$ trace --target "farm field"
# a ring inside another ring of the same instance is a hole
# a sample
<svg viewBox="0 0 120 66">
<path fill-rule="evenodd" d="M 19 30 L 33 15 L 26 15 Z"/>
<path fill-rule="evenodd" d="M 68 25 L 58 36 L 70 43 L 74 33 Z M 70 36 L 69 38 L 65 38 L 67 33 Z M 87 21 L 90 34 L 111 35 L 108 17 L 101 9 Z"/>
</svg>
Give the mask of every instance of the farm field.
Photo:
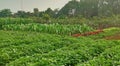
<svg viewBox="0 0 120 66">
<path fill-rule="evenodd" d="M 0 0 L 0 66 L 120 66 L 120 0 Z"/>
<path fill-rule="evenodd" d="M 16 21 L 12 23 L 8 23 L 0 22 L 1 26 L 0 35 L 0 66 L 119 66 L 120 64 L 120 52 L 119 54 L 120 48 L 120 35 L 119 37 L 120 32 L 120 28 L 114 27 L 103 29 L 104 30 L 100 33 L 93 35 L 81 36 L 73 37 L 72 34 L 80 33 L 84 34 L 86 32 L 95 31 L 95 29 L 85 24 L 79 25 L 80 24 L 74 25 L 70 25 L 50 24 L 41 24 L 30 22 L 25 23 L 21 22 L 21 23 Z"/>
</svg>

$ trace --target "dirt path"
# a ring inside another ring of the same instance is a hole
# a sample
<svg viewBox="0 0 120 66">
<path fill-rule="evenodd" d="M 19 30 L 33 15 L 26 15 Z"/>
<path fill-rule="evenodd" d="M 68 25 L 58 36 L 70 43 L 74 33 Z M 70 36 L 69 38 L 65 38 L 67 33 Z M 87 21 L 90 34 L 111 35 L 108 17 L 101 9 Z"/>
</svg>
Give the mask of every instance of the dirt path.
<svg viewBox="0 0 120 66">
<path fill-rule="evenodd" d="M 102 32 L 105 32 L 101 29 L 97 30 L 91 32 L 88 32 L 80 34 L 81 33 L 72 34 L 71 36 L 75 37 L 86 36 L 98 34 Z"/>
<path fill-rule="evenodd" d="M 105 39 L 110 40 L 120 40 L 120 34 L 116 34 L 112 36 L 109 36 L 105 37 Z"/>
</svg>

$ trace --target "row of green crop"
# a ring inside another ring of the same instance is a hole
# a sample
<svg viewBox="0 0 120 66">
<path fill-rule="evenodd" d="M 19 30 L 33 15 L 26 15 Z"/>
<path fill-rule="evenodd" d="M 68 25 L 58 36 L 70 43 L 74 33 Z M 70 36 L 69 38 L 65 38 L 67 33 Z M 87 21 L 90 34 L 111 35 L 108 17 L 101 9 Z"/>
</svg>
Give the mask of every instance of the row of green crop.
<svg viewBox="0 0 120 66">
<path fill-rule="evenodd" d="M 74 66 L 78 63 L 83 63 L 92 59 L 97 56 L 99 56 L 100 53 L 105 52 L 103 51 L 107 48 L 110 48 L 117 45 L 118 44 L 116 44 L 113 42 L 107 42 L 101 41 L 98 43 L 94 42 L 96 43 L 93 42 L 93 43 L 90 41 L 85 40 L 88 41 L 82 44 L 81 43 L 68 45 L 69 46 L 58 49 L 54 51 L 48 52 L 50 53 L 38 54 L 34 54 L 31 56 L 22 57 L 11 62 L 6 65 L 7 66 L 22 66 L 20 65 L 25 66 Z M 88 42 L 89 44 L 86 43 Z"/>
<path fill-rule="evenodd" d="M 3 65 L 4 66 L 5 64 L 17 59 L 21 57 L 28 56 L 29 56 L 36 53 L 43 54 L 41 53 L 46 53 L 50 51 L 54 50 L 67 46 L 71 45 L 71 44 L 80 42 L 85 39 L 83 39 L 80 41 L 73 38 L 65 37 L 60 36 L 56 35 L 43 34 L 32 32 L 25 32 L 9 31 L 0 31 L 0 40 L 1 38 L 0 43 L 0 65 Z M 83 41 L 82 43 L 84 43 Z"/>
<path fill-rule="evenodd" d="M 74 38 L 66 36 L 62 36 L 49 34 L 44 34 L 36 32 L 30 32 L 12 31 L 0 31 L 0 65 L 5 66 L 74 66 L 80 63 L 81 64 L 88 62 L 96 57 L 100 57 L 98 56 L 102 53 L 103 55 L 105 50 L 106 53 L 106 49 L 113 49 L 109 51 L 107 51 L 108 53 L 114 49 L 113 54 L 116 49 L 110 47 L 119 46 L 120 44 L 120 42 L 119 41 L 115 41 L 99 40 L 93 40 L 89 38 L 82 37 L 78 38 Z M 97 65 L 97 61 L 95 64 L 95 66 Z M 119 53 L 119 49 L 117 49 L 118 51 Z M 114 61 L 114 59 L 110 61 Z M 118 57 L 119 59 L 119 54 Z M 109 56 L 108 54 L 107 56 Z M 98 63 L 99 65 L 99 62 Z"/>
<path fill-rule="evenodd" d="M 77 66 L 119 66 L 120 64 L 120 45 L 118 46 L 116 46 L 108 49 L 104 52 L 102 54 L 101 53 L 99 57 L 94 58 L 94 59 L 82 64 L 78 64 Z"/>
<path fill-rule="evenodd" d="M 53 24 L 18 24 L 20 25 L 14 24 L 10 24 L 8 25 L 3 25 L 2 28 L 4 30 L 16 30 L 29 31 L 34 31 L 46 33 L 55 34 L 66 34 L 67 35 L 75 33 L 83 33 L 88 31 L 92 31 L 93 29 L 85 24 L 81 25 L 67 25 Z"/>
<path fill-rule="evenodd" d="M 33 23 L 33 20 L 28 18 L 22 19 L 24 18 L 0 18 L 0 28 L 1 30 L 2 25 L 13 24 L 24 24 Z"/>
<path fill-rule="evenodd" d="M 0 53 L 1 53 L 0 58 L 1 61 L 0 62 L 1 65 L 5 65 L 5 64 L 17 59 L 21 57 L 27 56 L 31 55 L 35 53 L 40 53 L 38 54 L 47 53 L 48 52 L 56 49 L 62 47 L 59 43 L 58 45 L 57 43 L 58 47 L 57 46 L 53 46 L 55 45 L 50 43 L 49 44 L 41 43 L 42 42 L 36 43 L 38 42 L 31 44 L 26 45 L 28 44 L 17 45 L 19 46 L 14 46 L 6 47 L 5 49 L 5 47 L 1 49 L 0 50 L 1 50 Z M 64 44 L 63 46 L 65 46 Z"/>
<path fill-rule="evenodd" d="M 52 19 L 50 20 L 51 22 L 50 21 L 51 24 L 55 23 L 64 24 L 72 24 L 70 25 L 77 24 L 83 24 L 84 23 L 92 27 L 97 29 L 100 28 L 115 27 L 119 27 L 120 25 L 120 15 L 116 16 L 106 17 L 101 18 L 99 17 L 94 17 L 90 19 L 82 18 L 72 18 L 58 19 L 60 18 L 56 19 Z M 36 23 L 36 22 L 40 23 L 44 23 L 43 19 L 39 18 L 0 18 L 0 25 L 7 24 L 19 24 L 20 23 L 24 24 L 33 22 Z"/>
<path fill-rule="evenodd" d="M 120 43 L 117 41 L 113 41 L 97 40 L 95 41 L 91 39 L 83 37 L 78 38 L 74 38 L 65 36 L 61 36 L 49 34 L 44 34 L 33 32 L 27 32 L 9 31 L 1 31 L 0 34 L 1 34 L 0 38 L 2 41 L 1 40 L 0 41 L 1 42 L 3 42 L 2 47 L 4 44 L 4 42 L 8 42 L 8 41 L 4 41 L 2 40 L 9 40 L 9 42 L 11 42 L 15 43 L 13 44 L 11 43 L 10 45 L 5 47 L 1 48 L 0 49 L 0 65 L 7 66 L 62 66 L 60 65 L 67 66 L 73 66 L 79 63 L 83 63 L 92 59 L 97 56 L 101 53 L 104 52 L 105 49 L 110 48 L 114 46 L 120 45 Z M 21 41 L 26 41 L 22 43 Z M 11 39 L 10 39 L 9 38 L 11 37 Z M 21 43 L 18 42 L 20 41 Z M 9 37 L 7 37 L 8 35 Z M 5 37 L 7 38 L 4 38 Z M 16 41 L 17 40 L 19 41 Z M 29 42 L 31 43 L 28 43 Z M 1 44 L 0 45 L 1 47 Z"/>
</svg>

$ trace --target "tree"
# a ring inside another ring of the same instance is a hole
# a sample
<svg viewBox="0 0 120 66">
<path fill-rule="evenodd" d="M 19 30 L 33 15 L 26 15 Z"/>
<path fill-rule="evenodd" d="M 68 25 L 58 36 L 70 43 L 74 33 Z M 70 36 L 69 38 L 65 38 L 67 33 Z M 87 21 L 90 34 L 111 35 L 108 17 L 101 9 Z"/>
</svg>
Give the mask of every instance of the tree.
<svg viewBox="0 0 120 66">
<path fill-rule="evenodd" d="M 75 11 L 74 16 L 78 15 L 77 14 L 77 10 L 79 6 L 79 2 L 75 0 L 71 0 L 73 1 L 69 1 L 58 13 L 58 16 L 62 15 L 66 15 L 67 16 L 71 15 L 71 13 Z"/>
<path fill-rule="evenodd" d="M 50 23 L 50 16 L 47 14 L 43 14 L 43 19 L 44 19 L 46 23 Z"/>
<path fill-rule="evenodd" d="M 27 13 L 24 11 L 16 11 L 18 12 L 14 14 L 15 17 L 19 17 L 23 18 L 27 17 Z"/>
<path fill-rule="evenodd" d="M 78 10 L 83 16 L 88 17 L 98 16 L 98 0 L 81 0 L 80 3 L 80 8 L 79 9 L 81 10 Z"/>
<path fill-rule="evenodd" d="M 62 14 L 69 16 L 74 16 L 72 17 L 78 16 L 76 17 L 80 16 L 89 17 L 97 16 L 98 14 L 98 0 L 71 0 L 73 1 L 69 1 L 59 12 L 58 15 L 64 15 Z"/>
<path fill-rule="evenodd" d="M 116 14 L 114 15 L 120 14 L 120 0 L 78 0 L 80 1 L 76 0 L 71 0 L 73 1 L 69 1 L 58 13 L 57 16 L 64 15 L 69 16 L 70 15 L 79 16 L 88 17 L 88 18 L 96 16 L 110 16 L 114 14 Z"/>
<path fill-rule="evenodd" d="M 50 8 L 49 8 L 44 12 L 47 14 L 51 17 L 55 16 L 54 15 L 54 11 Z"/>
<path fill-rule="evenodd" d="M 120 0 L 99 0 L 99 15 L 102 16 L 110 16 L 114 14 L 117 14 L 115 15 L 120 14 Z"/>
<path fill-rule="evenodd" d="M 35 17 L 39 17 L 39 9 L 38 8 L 34 8 L 33 10 L 34 14 Z"/>
<path fill-rule="evenodd" d="M 54 9 L 54 14 L 58 14 L 59 10 L 58 8 L 56 9 Z"/>
<path fill-rule="evenodd" d="M 57 8 L 53 10 L 53 18 L 57 18 L 57 13 L 58 15 L 59 9 Z"/>
<path fill-rule="evenodd" d="M 0 17 L 10 17 L 12 14 L 11 10 L 9 9 L 4 9 L 0 11 Z"/>
</svg>

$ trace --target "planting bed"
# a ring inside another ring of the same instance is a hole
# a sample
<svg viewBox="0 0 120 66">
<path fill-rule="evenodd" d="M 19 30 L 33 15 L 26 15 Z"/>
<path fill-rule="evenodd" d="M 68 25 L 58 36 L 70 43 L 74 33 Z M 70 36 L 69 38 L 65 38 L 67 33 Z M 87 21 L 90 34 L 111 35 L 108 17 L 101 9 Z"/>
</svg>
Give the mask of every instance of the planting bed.
<svg viewBox="0 0 120 66">
<path fill-rule="evenodd" d="M 74 25 L 69 25 L 71 24 L 66 25 L 56 24 L 42 24 L 34 23 L 31 21 L 26 23 L 24 22 L 22 23 L 15 20 L 11 21 L 11 23 L 8 22 L 4 23 L 5 20 L 2 19 L 0 23 L 0 66 L 119 66 L 120 64 L 120 40 L 119 42 L 120 36 L 120 28 L 112 28 L 101 30 L 95 30 L 94 32 L 94 29 L 85 24 L 79 25 L 80 24 Z M 76 34 L 76 33 L 80 33 L 81 34 Z M 71 35 L 72 33 L 72 37 Z"/>
<path fill-rule="evenodd" d="M 115 34 L 117 35 L 109 36 L 105 37 L 105 39 L 110 40 L 120 40 L 120 34 Z"/>
</svg>

